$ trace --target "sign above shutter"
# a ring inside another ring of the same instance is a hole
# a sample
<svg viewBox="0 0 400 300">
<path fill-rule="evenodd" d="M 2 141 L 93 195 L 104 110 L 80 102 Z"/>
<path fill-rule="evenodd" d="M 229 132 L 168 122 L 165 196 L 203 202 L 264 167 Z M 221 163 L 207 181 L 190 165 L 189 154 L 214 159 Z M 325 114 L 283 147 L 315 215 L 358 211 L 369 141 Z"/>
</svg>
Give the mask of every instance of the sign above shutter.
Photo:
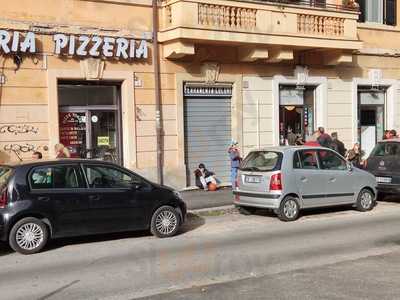
<svg viewBox="0 0 400 300">
<path fill-rule="evenodd" d="M 231 97 L 232 95 L 232 85 L 222 85 L 210 86 L 195 84 L 191 84 L 189 83 L 184 85 L 184 96 L 202 96 L 211 97 L 209 96 L 216 97 Z"/>
</svg>

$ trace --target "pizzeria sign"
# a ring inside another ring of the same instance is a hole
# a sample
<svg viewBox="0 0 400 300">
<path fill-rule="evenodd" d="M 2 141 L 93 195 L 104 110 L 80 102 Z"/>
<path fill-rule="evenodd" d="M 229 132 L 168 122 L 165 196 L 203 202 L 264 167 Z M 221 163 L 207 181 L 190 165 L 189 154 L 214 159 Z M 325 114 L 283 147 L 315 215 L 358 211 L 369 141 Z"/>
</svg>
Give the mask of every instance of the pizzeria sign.
<svg viewBox="0 0 400 300">
<path fill-rule="evenodd" d="M 57 33 L 53 35 L 54 50 L 54 54 L 59 55 L 67 55 L 85 57 L 89 56 L 94 57 L 105 57 L 110 58 L 112 57 L 124 59 L 144 59 L 148 58 L 148 47 L 146 39 L 137 40 L 120 37 L 108 37 L 81 35 L 69 35 Z M 37 53 L 37 49 L 36 36 L 34 32 L 23 33 L 16 31 L 12 31 L 0 30 L 0 53 L 8 54 L 11 53 Z"/>
</svg>

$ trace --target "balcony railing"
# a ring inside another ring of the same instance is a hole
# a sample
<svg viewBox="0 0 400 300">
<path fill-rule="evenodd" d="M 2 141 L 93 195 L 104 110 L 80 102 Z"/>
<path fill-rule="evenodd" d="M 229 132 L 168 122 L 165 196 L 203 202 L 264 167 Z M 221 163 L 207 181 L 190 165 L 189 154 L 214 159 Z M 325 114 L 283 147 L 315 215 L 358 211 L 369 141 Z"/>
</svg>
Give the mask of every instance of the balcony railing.
<svg viewBox="0 0 400 300">
<path fill-rule="evenodd" d="M 216 27 L 223 28 L 242 29 L 251 30 L 256 27 L 256 18 L 257 10 L 231 6 L 223 5 L 212 5 L 200 3 L 198 5 L 198 19 L 199 25 L 211 26 Z"/>
<path fill-rule="evenodd" d="M 276 48 L 292 49 L 297 48 L 307 49 L 314 48 L 352 50 L 359 49 L 363 46 L 357 36 L 358 11 L 354 8 L 347 9 L 343 6 L 326 3 L 319 1 L 272 0 L 266 1 L 250 0 L 169 0 L 163 3 L 163 19 L 159 34 L 160 42 L 168 44 L 164 52 L 176 57 L 186 54 L 193 54 L 195 41 L 203 43 L 210 42 L 233 43 L 239 46 L 256 44 L 261 53 L 266 54 L 265 49 Z"/>
<path fill-rule="evenodd" d="M 312 7 L 317 8 L 323 8 L 331 10 L 346 11 L 350 11 L 357 12 L 359 11 L 359 7 L 355 4 L 351 5 L 352 4 L 344 4 L 346 3 L 350 3 L 350 0 L 349 2 L 345 1 L 341 1 L 342 4 L 333 3 L 332 3 L 328 0 L 329 1 L 323 0 L 259 0 L 268 3 L 273 3 L 283 5 L 295 5 Z"/>
</svg>

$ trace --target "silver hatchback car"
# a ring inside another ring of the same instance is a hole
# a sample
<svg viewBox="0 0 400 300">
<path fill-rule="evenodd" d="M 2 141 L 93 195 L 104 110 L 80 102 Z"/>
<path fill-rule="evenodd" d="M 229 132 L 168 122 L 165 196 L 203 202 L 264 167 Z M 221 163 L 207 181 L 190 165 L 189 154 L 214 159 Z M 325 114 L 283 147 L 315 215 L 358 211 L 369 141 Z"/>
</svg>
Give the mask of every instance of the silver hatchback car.
<svg viewBox="0 0 400 300">
<path fill-rule="evenodd" d="M 257 208 L 272 209 L 282 221 L 292 221 L 297 219 L 301 209 L 351 204 L 360 211 L 369 211 L 375 206 L 377 194 L 376 190 L 377 184 L 375 177 L 369 173 L 354 167 L 335 151 L 320 147 L 272 147 L 250 152 L 242 163 L 238 173 L 236 185 L 233 191 L 235 196 L 234 203 L 242 212 L 250 213 Z"/>
</svg>

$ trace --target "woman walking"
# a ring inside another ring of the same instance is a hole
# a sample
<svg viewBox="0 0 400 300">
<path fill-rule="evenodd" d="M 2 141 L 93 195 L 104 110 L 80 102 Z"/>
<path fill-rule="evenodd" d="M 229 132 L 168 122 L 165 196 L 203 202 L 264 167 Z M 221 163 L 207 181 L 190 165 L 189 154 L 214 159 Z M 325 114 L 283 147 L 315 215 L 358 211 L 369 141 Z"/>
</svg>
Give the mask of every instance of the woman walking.
<svg viewBox="0 0 400 300">
<path fill-rule="evenodd" d="M 361 167 L 362 156 L 363 154 L 361 150 L 360 145 L 359 143 L 355 143 L 352 149 L 349 150 L 346 155 L 346 159 L 350 162 L 356 167 Z"/>
</svg>

